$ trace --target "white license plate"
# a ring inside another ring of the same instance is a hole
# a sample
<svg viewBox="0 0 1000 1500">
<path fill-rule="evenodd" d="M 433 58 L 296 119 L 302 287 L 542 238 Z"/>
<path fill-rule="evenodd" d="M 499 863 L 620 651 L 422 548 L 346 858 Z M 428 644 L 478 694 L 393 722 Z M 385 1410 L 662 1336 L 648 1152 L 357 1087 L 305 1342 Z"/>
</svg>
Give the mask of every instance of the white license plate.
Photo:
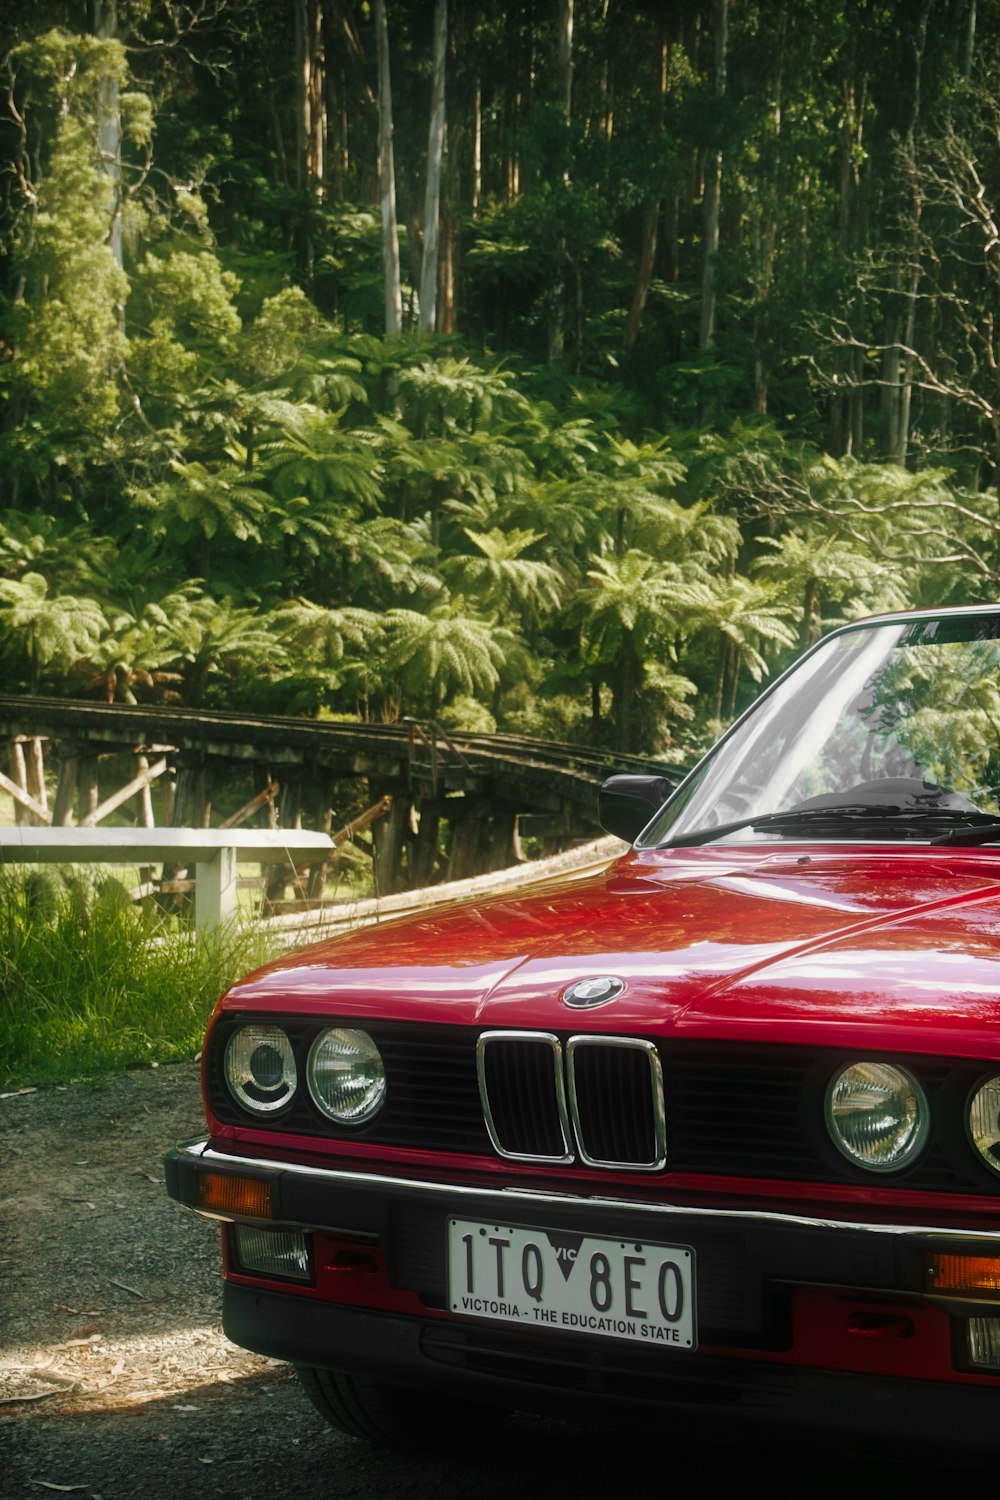
<svg viewBox="0 0 1000 1500">
<path fill-rule="evenodd" d="M 695 1255 L 688 1247 L 455 1219 L 448 1225 L 448 1297 L 452 1313 L 498 1320 L 524 1327 L 547 1327 L 558 1331 L 595 1334 L 639 1341 L 662 1348 L 689 1350 L 696 1348 Z"/>
</svg>

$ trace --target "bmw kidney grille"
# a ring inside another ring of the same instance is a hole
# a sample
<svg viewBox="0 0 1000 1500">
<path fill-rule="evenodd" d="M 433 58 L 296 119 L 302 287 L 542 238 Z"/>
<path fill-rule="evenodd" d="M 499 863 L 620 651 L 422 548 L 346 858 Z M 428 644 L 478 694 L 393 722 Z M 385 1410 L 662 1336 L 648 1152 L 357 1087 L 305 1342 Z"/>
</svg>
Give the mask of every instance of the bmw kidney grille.
<svg viewBox="0 0 1000 1500">
<path fill-rule="evenodd" d="M 568 1163 L 578 1158 L 587 1166 L 644 1171 L 662 1170 L 666 1160 L 664 1092 L 660 1059 L 653 1043 L 632 1038 L 576 1036 L 564 1043 L 554 1034 L 516 1031 L 494 1031 L 481 1034 L 477 1049 L 477 1070 L 484 1117 L 494 1149 L 508 1160 Z"/>
</svg>

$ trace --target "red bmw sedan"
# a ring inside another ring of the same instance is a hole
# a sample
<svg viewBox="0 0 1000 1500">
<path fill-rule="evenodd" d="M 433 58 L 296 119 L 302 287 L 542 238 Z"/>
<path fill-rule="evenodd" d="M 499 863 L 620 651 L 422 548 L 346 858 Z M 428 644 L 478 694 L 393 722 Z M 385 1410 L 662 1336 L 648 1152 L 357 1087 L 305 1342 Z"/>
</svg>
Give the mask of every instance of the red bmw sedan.
<svg viewBox="0 0 1000 1500">
<path fill-rule="evenodd" d="M 298 952 L 243 979 L 217 1005 L 203 1050 L 207 1138 L 174 1148 L 166 1165 L 170 1196 L 222 1224 L 225 1331 L 238 1345 L 295 1363 L 309 1396 L 335 1426 L 384 1444 L 413 1445 L 490 1431 L 507 1412 L 703 1415 L 803 1432 L 830 1425 L 862 1437 L 908 1433 L 993 1443 L 1000 1366 L 1000 607 L 888 615 L 834 631 L 777 680 L 673 791 L 657 777 L 615 776 L 601 788 L 602 823 L 631 846 L 600 872 L 397 920 Z"/>
</svg>

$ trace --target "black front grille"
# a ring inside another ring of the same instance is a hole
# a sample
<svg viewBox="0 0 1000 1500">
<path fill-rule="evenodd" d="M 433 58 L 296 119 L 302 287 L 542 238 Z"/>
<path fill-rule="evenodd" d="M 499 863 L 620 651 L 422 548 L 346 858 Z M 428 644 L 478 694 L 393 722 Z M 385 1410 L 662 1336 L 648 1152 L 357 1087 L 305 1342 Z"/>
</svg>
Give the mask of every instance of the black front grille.
<svg viewBox="0 0 1000 1500">
<path fill-rule="evenodd" d="M 312 1038 L 326 1026 L 359 1024 L 356 1019 L 314 1019 L 227 1015 L 214 1032 L 207 1067 L 208 1097 L 215 1116 L 223 1122 L 343 1140 L 495 1159 L 497 1153 L 557 1164 L 570 1175 L 595 1163 L 649 1171 L 656 1139 L 658 1100 L 665 1111 L 666 1171 L 673 1175 L 872 1184 L 872 1175 L 842 1159 L 828 1138 L 823 1117 L 824 1092 L 833 1072 L 851 1056 L 818 1049 L 670 1041 L 656 1047 L 639 1037 L 620 1047 L 603 1037 L 578 1039 L 527 1033 L 487 1033 L 480 1061 L 485 1091 L 481 1097 L 477 1054 L 478 1034 L 470 1028 L 376 1022 L 364 1024 L 384 1056 L 387 1082 L 386 1105 L 373 1121 L 360 1127 L 337 1127 L 314 1108 L 303 1081 Z M 894 1055 L 888 1059 L 906 1066 L 920 1082 L 930 1106 L 933 1127 L 927 1150 L 905 1171 L 878 1179 L 880 1186 L 982 1194 L 997 1198 L 1000 1180 L 978 1161 L 967 1139 L 963 1115 L 969 1094 L 990 1064 Z M 224 1081 L 223 1062 L 226 1042 L 234 1027 L 249 1022 L 281 1026 L 290 1037 L 300 1083 L 289 1108 L 256 1121 L 234 1101 Z M 577 1107 L 559 1086 L 571 1068 Z M 484 1114 L 484 1096 L 492 1119 L 492 1140 Z M 662 1097 L 653 1069 L 662 1070 Z"/>
<path fill-rule="evenodd" d="M 777 1057 L 749 1049 L 720 1048 L 670 1054 L 664 1071 L 670 1165 L 672 1170 L 758 1176 L 776 1175 L 802 1177 L 816 1175 L 816 1150 L 805 1128 L 803 1101 L 814 1058 L 798 1053 Z"/>
<path fill-rule="evenodd" d="M 571 1051 L 572 1087 L 572 1115 L 581 1151 L 593 1163 L 654 1166 L 662 1160 L 662 1132 L 656 1128 L 662 1093 L 658 1086 L 658 1068 L 652 1072 L 653 1055 L 642 1047 L 614 1045 L 588 1040 L 587 1045 L 577 1044 Z"/>
<path fill-rule="evenodd" d="M 522 1032 L 484 1032 L 478 1050 L 480 1085 L 484 1112 L 494 1145 L 505 1157 L 535 1161 L 569 1162 L 576 1153 L 589 1165 L 653 1170 L 663 1166 L 663 1110 L 661 1072 L 656 1047 L 638 1039 L 577 1036 L 565 1043 L 553 1034 Z"/>
<path fill-rule="evenodd" d="M 483 1103 L 496 1147 L 506 1155 L 534 1159 L 564 1160 L 570 1155 L 564 1100 L 561 1088 L 561 1055 L 555 1038 L 508 1035 L 498 1037 L 484 1036 L 479 1045 L 480 1084 Z"/>
</svg>

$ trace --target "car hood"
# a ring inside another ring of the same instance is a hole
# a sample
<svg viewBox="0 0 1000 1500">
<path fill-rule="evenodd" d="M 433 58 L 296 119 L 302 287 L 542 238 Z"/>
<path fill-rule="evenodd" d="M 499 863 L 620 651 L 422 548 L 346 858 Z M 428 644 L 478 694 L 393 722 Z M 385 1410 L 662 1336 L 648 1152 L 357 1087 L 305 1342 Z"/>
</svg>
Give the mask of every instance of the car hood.
<svg viewBox="0 0 1000 1500">
<path fill-rule="evenodd" d="M 444 907 L 377 925 L 299 952 L 241 981 L 225 998 L 226 1009 L 265 1010 L 485 1026 L 716 1038 L 858 1046 L 860 1027 L 868 1033 L 868 1045 L 920 1052 L 958 1050 L 972 1056 L 996 1055 L 1000 988 L 1000 859 L 994 851 L 843 849 L 826 851 L 723 849 L 633 852 L 603 870 L 505 897 Z M 562 996 L 574 980 L 611 975 L 625 982 L 621 996 L 594 1009 L 570 1009 Z"/>
</svg>

